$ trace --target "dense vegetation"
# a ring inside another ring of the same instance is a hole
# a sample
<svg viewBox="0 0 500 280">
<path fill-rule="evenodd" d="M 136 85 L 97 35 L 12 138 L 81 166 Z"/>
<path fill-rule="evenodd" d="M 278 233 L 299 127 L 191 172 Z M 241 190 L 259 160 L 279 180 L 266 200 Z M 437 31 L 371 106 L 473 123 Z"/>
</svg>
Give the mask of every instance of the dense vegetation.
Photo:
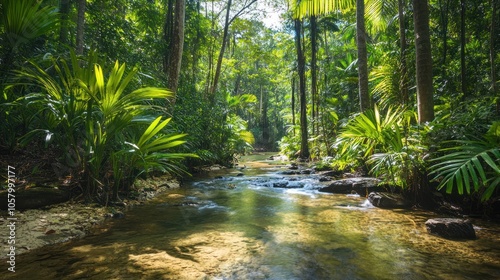
<svg viewBox="0 0 500 280">
<path fill-rule="evenodd" d="M 239 155 L 257 149 L 283 152 L 291 157 L 342 170 L 362 171 L 381 178 L 387 184 L 401 189 L 422 204 L 434 187 L 488 203 L 498 200 L 500 180 L 500 99 L 499 95 L 500 39 L 499 0 L 461 1 L 432 0 L 428 1 L 316 0 L 284 2 L 277 0 L 264 5 L 254 0 L 203 1 L 195 0 L 85 0 L 71 1 L 1 0 L 0 77 L 1 151 L 3 155 L 29 154 L 44 159 L 39 165 L 31 165 L 25 176 L 35 176 L 45 166 L 54 166 L 54 177 L 69 178 L 91 198 L 105 201 L 118 198 L 118 192 L 126 189 L 136 177 L 154 172 L 184 173 L 187 168 L 215 163 L 230 165 Z M 262 23 L 273 5 L 283 12 L 281 25 L 271 26 Z"/>
</svg>

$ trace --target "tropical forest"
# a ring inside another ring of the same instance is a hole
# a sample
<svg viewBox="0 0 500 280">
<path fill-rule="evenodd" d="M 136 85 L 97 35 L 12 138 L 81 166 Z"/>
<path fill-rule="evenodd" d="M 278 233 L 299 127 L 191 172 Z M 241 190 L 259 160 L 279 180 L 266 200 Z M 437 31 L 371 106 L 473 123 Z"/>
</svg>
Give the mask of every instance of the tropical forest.
<svg viewBox="0 0 500 280">
<path fill-rule="evenodd" d="M 456 279 L 500 279 L 500 0 L 0 0 L 0 232 L 2 268 L 5 279 Z"/>
</svg>

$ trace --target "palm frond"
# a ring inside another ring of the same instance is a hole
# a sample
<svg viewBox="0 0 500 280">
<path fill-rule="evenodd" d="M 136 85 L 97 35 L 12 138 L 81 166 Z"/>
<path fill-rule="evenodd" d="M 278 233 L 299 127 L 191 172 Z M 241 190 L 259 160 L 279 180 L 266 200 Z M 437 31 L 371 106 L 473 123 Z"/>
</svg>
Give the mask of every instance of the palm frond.
<svg viewBox="0 0 500 280">
<path fill-rule="evenodd" d="M 2 18 L 3 22 L 4 30 L 7 39 L 13 48 L 17 48 L 21 44 L 23 44 L 39 37 L 47 33 L 57 26 L 59 19 L 56 7 L 49 6 L 41 7 L 42 1 L 30 0 L 6 0 L 2 2 L 3 14 Z"/>
<path fill-rule="evenodd" d="M 456 145 L 439 151 L 447 154 L 433 160 L 434 164 L 431 167 L 431 174 L 435 174 L 434 180 L 439 181 L 438 189 L 446 188 L 446 193 L 451 193 L 455 188 L 459 194 L 464 194 L 464 189 L 467 194 L 480 191 L 482 187 L 486 189 L 481 199 L 487 200 L 493 193 L 498 184 L 500 176 L 500 148 L 492 145 L 486 141 L 452 141 Z"/>
</svg>

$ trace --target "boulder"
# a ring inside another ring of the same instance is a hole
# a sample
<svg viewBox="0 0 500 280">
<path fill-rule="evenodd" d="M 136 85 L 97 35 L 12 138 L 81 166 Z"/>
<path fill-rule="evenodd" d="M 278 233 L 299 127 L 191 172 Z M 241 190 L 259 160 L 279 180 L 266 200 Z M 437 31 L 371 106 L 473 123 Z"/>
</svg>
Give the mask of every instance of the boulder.
<svg viewBox="0 0 500 280">
<path fill-rule="evenodd" d="M 340 177 L 344 174 L 343 173 L 342 171 L 334 170 L 327 170 L 329 171 L 324 171 L 316 172 L 321 176 L 336 177 Z"/>
<path fill-rule="evenodd" d="M 428 232 L 431 234 L 437 235 L 447 239 L 475 239 L 476 237 L 475 231 L 472 223 L 468 220 L 461 219 L 455 218 L 433 218 L 435 219 L 430 219 L 425 222 L 426 227 Z"/>
<path fill-rule="evenodd" d="M 334 193 L 349 194 L 353 191 L 363 196 L 367 193 L 372 190 L 377 190 L 378 186 L 379 180 L 375 178 L 361 177 L 356 178 L 351 178 L 347 179 L 335 180 L 328 185 L 329 186 L 319 188 L 319 191 L 324 192 Z"/>
<path fill-rule="evenodd" d="M 292 181 L 282 180 L 280 181 L 272 182 L 272 187 L 277 188 L 303 188 L 304 186 L 305 185 L 301 182 L 297 181 Z"/>
<path fill-rule="evenodd" d="M 276 178 L 260 178 L 252 181 L 252 184 L 258 186 L 262 186 L 276 188 L 303 188 L 305 183 L 301 181 L 299 181 L 295 178 L 278 178 L 274 177 Z"/>
<path fill-rule="evenodd" d="M 408 208 L 409 204 L 401 195 L 382 192 L 371 192 L 368 197 L 368 199 L 372 205 L 373 205 L 380 208 L 393 209 Z"/>
<path fill-rule="evenodd" d="M 332 181 L 332 178 L 327 176 L 321 176 L 318 180 L 320 181 L 318 182 L 323 182 Z"/>
</svg>

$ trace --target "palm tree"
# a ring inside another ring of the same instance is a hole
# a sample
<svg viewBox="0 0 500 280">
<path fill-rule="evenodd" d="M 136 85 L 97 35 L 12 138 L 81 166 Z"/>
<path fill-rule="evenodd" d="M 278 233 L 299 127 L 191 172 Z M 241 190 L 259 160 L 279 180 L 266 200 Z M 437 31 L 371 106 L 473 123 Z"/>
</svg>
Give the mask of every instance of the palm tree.
<svg viewBox="0 0 500 280">
<path fill-rule="evenodd" d="M 310 155 L 308 144 L 307 114 L 306 97 L 306 91 L 305 68 L 305 61 L 302 44 L 301 43 L 301 28 L 302 22 L 298 19 L 294 19 L 295 27 L 295 41 L 297 53 L 298 61 L 298 69 L 299 83 L 300 105 L 300 117 L 301 139 L 301 148 L 299 157 L 304 160 L 309 159 Z"/>
<path fill-rule="evenodd" d="M 365 76 L 368 77 L 366 56 L 366 46 L 364 20 L 364 10 L 365 2 L 361 0 L 327 0 L 313 0 L 309 1 L 291 0 L 291 6 L 294 7 L 294 17 L 301 18 L 307 15 L 318 15 L 340 10 L 341 11 L 351 9 L 356 4 L 358 59 L 358 69 L 360 96 L 360 105 L 361 111 L 365 110 L 366 106 L 370 107 L 370 99 L 367 92 L 368 86 Z M 366 15 L 368 19 L 376 29 L 381 29 L 385 22 L 397 11 L 399 16 L 401 43 L 401 90 L 403 103 L 407 103 L 408 99 L 406 80 L 406 60 L 405 56 L 406 50 L 406 40 L 404 32 L 405 28 L 404 23 L 404 10 L 405 0 L 399 0 L 387 1 L 373 0 L 366 3 Z M 421 53 L 419 58 L 424 59 L 418 64 L 421 69 L 420 73 L 420 77 L 428 83 L 430 78 L 430 87 L 428 84 L 426 89 L 422 88 L 423 84 L 421 84 L 419 94 L 419 105 L 426 113 L 418 111 L 422 118 L 423 122 L 434 119 L 432 95 L 432 79 L 432 61 L 430 61 L 430 44 L 425 43 L 422 37 L 417 37 L 419 46 L 423 44 L 427 46 L 425 50 L 429 55 L 423 55 L 417 47 L 417 51 Z M 428 11 L 428 0 L 423 5 L 422 1 L 413 1 L 415 6 L 420 7 L 424 6 L 427 7 L 427 20 L 424 19 L 421 9 L 415 11 L 419 19 L 422 19 L 422 24 L 427 21 L 427 35 L 428 33 L 429 18 Z M 427 66 L 422 69 L 424 61 Z M 424 79 L 425 73 L 429 76 Z"/>
<path fill-rule="evenodd" d="M 368 86 L 367 54 L 366 45 L 366 33 L 364 21 L 364 0 L 356 0 L 357 30 L 358 63 L 358 75 L 359 79 L 358 82 L 359 88 L 360 110 L 365 111 L 371 107 L 371 103 L 369 95 Z M 306 15 L 314 16 L 324 14 L 338 10 L 344 10 L 352 8 L 355 3 L 351 0 L 316 0 L 308 1 L 292 0 L 291 5 L 294 9 L 294 17 L 299 19 L 304 17 Z"/>
<path fill-rule="evenodd" d="M 0 67 L 0 72 L 7 72 L 12 66 L 19 49 L 22 45 L 32 42 L 41 36 L 46 34 L 56 27 L 59 20 L 56 7 L 48 6 L 41 6 L 41 1 L 32 0 L 28 1 L 10 0 L 5 0 L 0 2 L 1 19 L 4 32 L 0 41 L 2 44 L 3 54 L 2 63 Z"/>
<path fill-rule="evenodd" d="M 428 0 L 413 0 L 415 36 L 416 62 L 417 90 L 417 101 L 419 124 L 434 120 L 433 84 L 431 46 L 430 42 L 429 19 L 429 7 Z"/>
<path fill-rule="evenodd" d="M 358 63 L 358 77 L 359 95 L 360 107 L 361 113 L 371 108 L 371 104 L 368 86 L 368 72 L 367 65 L 368 57 L 366 43 L 366 35 L 365 20 L 364 15 L 365 9 L 364 0 L 356 0 L 356 35 L 357 41 Z"/>
</svg>

